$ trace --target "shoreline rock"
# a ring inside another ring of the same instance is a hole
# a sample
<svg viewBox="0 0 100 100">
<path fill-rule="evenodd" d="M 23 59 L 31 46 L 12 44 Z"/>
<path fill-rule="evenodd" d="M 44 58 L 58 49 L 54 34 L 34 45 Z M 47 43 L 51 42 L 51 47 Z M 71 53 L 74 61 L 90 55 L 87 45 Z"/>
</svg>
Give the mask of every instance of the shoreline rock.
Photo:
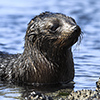
<svg viewBox="0 0 100 100">
<path fill-rule="evenodd" d="M 94 90 L 88 90 L 84 89 L 76 91 L 72 91 L 68 96 L 67 95 L 65 99 L 63 98 L 55 99 L 58 100 L 100 100 L 100 77 L 99 79 L 96 83 L 96 90 L 92 91 Z M 24 99 L 27 100 L 56 100 L 51 97 L 46 95 L 45 95 L 41 93 L 36 92 L 32 92 L 29 96 Z"/>
</svg>

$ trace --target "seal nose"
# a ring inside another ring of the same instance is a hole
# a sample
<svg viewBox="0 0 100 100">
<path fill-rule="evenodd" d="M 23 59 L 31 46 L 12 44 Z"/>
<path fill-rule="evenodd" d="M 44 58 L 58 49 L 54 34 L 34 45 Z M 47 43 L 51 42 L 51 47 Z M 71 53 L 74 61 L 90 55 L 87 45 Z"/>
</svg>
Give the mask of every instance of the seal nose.
<svg viewBox="0 0 100 100">
<path fill-rule="evenodd" d="M 75 30 L 80 31 L 81 33 L 81 28 L 77 25 L 76 24 Z"/>
<path fill-rule="evenodd" d="M 74 32 L 80 35 L 81 31 L 81 28 L 77 25 L 73 26 L 73 28 Z"/>
</svg>

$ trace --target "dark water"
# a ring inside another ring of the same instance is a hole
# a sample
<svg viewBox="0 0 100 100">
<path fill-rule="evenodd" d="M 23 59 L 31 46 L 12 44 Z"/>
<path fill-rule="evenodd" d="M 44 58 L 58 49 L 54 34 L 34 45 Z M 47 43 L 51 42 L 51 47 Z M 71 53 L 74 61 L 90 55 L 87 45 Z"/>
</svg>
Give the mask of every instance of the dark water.
<svg viewBox="0 0 100 100">
<path fill-rule="evenodd" d="M 11 53 L 22 53 L 23 51 L 24 40 L 25 32 L 27 27 L 27 23 L 31 20 L 30 19 L 42 12 L 47 11 L 63 13 L 74 18 L 80 27 L 81 27 L 84 34 L 83 33 L 83 38 L 81 43 L 82 44 L 73 46 L 73 53 L 75 65 L 75 76 L 74 80 L 76 84 L 74 90 L 85 89 L 90 89 L 94 90 L 95 88 L 95 83 L 98 79 L 100 75 L 100 0 L 52 0 L 42 1 L 44 0 L 1 0 L 0 3 L 0 51 L 5 51 Z M 5 85 L 5 84 L 1 82 L 0 85 L 0 100 L 20 100 L 21 98 L 21 96 L 25 90 L 21 87 Z"/>
</svg>

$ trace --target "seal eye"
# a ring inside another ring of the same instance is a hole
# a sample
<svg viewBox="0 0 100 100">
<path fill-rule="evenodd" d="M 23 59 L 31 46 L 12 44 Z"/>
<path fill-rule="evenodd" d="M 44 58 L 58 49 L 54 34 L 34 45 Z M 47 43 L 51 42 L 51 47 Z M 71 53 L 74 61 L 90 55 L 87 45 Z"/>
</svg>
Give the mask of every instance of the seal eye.
<svg viewBox="0 0 100 100">
<path fill-rule="evenodd" d="M 55 23 L 57 24 L 52 25 L 50 28 L 51 31 L 56 31 L 56 30 L 59 26 L 59 24 Z"/>
</svg>

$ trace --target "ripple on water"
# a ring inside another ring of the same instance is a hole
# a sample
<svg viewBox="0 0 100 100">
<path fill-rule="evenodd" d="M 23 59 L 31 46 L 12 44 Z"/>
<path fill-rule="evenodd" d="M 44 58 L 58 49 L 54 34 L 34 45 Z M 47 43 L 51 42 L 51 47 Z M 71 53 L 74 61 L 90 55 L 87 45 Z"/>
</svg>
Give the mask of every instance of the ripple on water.
<svg viewBox="0 0 100 100">
<path fill-rule="evenodd" d="M 67 0 L 67 3 L 66 0 L 51 0 L 43 2 L 42 0 L 33 0 L 35 1 L 29 0 L 1 0 L 0 3 L 0 51 L 6 51 L 11 53 L 15 53 L 22 52 L 23 50 L 24 40 L 25 32 L 27 27 L 27 23 L 31 20 L 30 19 L 41 12 L 45 11 L 60 12 L 73 17 L 81 28 L 84 34 L 83 33 L 83 38 L 81 44 L 77 47 L 78 46 L 74 46 L 75 50 L 73 48 L 75 67 L 75 76 L 74 80 L 76 84 L 75 85 L 75 90 L 82 89 L 94 89 L 95 87 L 95 83 L 100 75 L 100 23 L 100 0 Z M 5 85 L 4 86 L 2 82 L 0 82 L 0 99 L 7 100 L 20 100 L 22 94 L 24 90 L 20 87 L 16 87 L 12 86 L 12 88 L 9 86 Z"/>
</svg>

